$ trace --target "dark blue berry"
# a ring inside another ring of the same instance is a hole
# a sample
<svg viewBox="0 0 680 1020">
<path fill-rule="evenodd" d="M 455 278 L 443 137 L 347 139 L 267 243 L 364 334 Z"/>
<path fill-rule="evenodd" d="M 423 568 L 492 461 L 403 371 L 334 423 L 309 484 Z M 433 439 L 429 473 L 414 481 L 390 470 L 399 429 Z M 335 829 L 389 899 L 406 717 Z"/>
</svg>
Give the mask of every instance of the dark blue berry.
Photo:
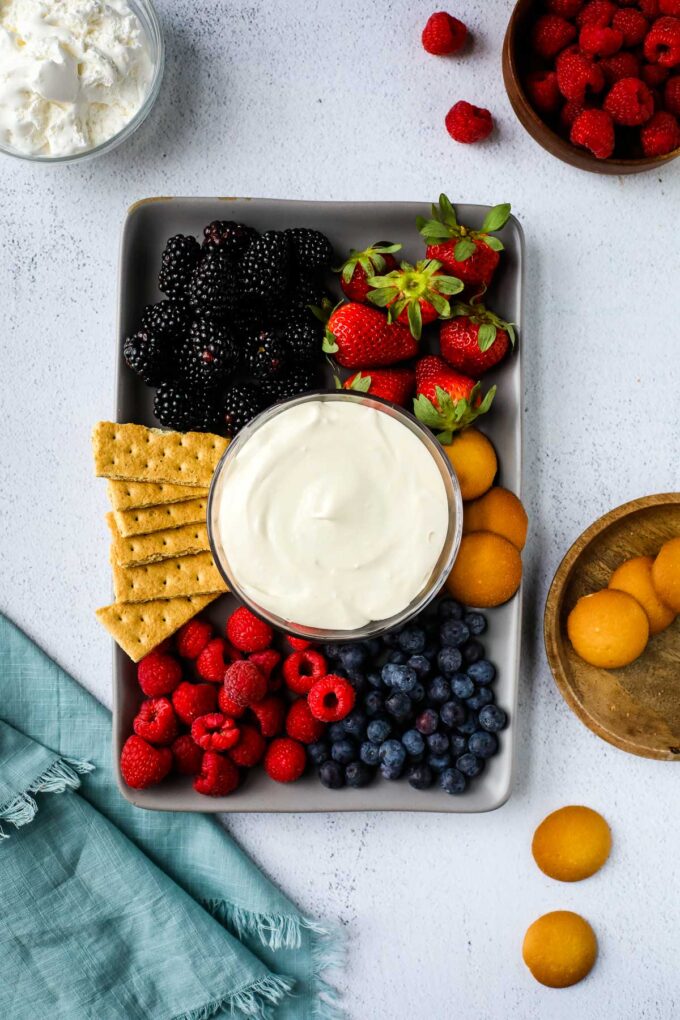
<svg viewBox="0 0 680 1020">
<path fill-rule="evenodd" d="M 425 747 L 425 743 L 422 734 L 415 729 L 409 729 L 402 735 L 401 740 L 407 752 L 410 756 L 419 755 L 423 753 Z"/>
<path fill-rule="evenodd" d="M 327 733 L 329 740 L 333 742 L 344 739 L 346 735 L 343 721 L 329 724 Z"/>
<path fill-rule="evenodd" d="M 466 642 L 461 648 L 463 659 L 466 664 L 472 664 L 483 658 L 485 653 L 483 645 L 478 641 L 473 639 Z"/>
<path fill-rule="evenodd" d="M 426 735 L 433 733 L 437 730 L 439 722 L 439 717 L 437 711 L 431 708 L 427 708 L 415 719 L 415 727 L 421 734 Z"/>
<path fill-rule="evenodd" d="M 447 620 L 460 620 L 463 615 L 463 610 L 461 605 L 452 598 L 444 597 L 438 604 L 438 613 L 439 617 L 442 621 Z"/>
<path fill-rule="evenodd" d="M 432 785 L 434 778 L 431 770 L 426 764 L 417 764 L 410 767 L 407 772 L 407 780 L 412 787 L 417 790 L 423 790 L 428 789 Z"/>
<path fill-rule="evenodd" d="M 466 668 L 467 675 L 472 678 L 477 685 L 486 685 L 490 683 L 494 680 L 496 673 L 495 668 L 492 663 L 485 659 L 481 659 L 472 663 Z"/>
<path fill-rule="evenodd" d="M 370 638 L 365 643 L 370 658 L 374 659 L 380 655 L 382 650 L 382 644 L 379 638 Z"/>
<path fill-rule="evenodd" d="M 439 775 L 439 785 L 445 792 L 455 796 L 461 794 L 466 790 L 467 781 L 464 775 L 456 768 L 448 768 Z"/>
<path fill-rule="evenodd" d="M 367 722 L 367 718 L 365 714 L 359 710 L 355 709 L 343 720 L 344 729 L 347 734 L 354 737 L 359 738 L 363 737 L 366 731 Z"/>
<path fill-rule="evenodd" d="M 469 735 L 475 732 L 478 728 L 478 717 L 476 712 L 472 711 L 467 713 L 465 720 L 457 725 L 457 730 L 461 733 Z"/>
<path fill-rule="evenodd" d="M 470 697 L 474 694 L 475 688 L 474 683 L 470 677 L 463 673 L 458 673 L 451 679 L 451 690 L 455 696 L 462 699 L 466 699 Z"/>
<path fill-rule="evenodd" d="M 455 733 L 450 735 L 450 749 L 454 758 L 457 758 L 465 752 L 467 748 L 467 738 L 465 735 Z"/>
<path fill-rule="evenodd" d="M 488 732 L 485 730 L 478 730 L 471 735 L 468 742 L 469 751 L 481 758 L 490 758 L 495 754 L 498 748 L 498 740 L 494 733 Z"/>
<path fill-rule="evenodd" d="M 388 662 L 395 664 L 402 665 L 406 663 L 408 658 L 408 655 L 400 649 L 396 649 L 389 652 L 388 657 Z"/>
<path fill-rule="evenodd" d="M 444 646 L 439 652 L 437 656 L 437 664 L 442 673 L 448 677 L 453 676 L 460 668 L 462 664 L 462 656 L 459 650 L 451 646 Z"/>
<path fill-rule="evenodd" d="M 418 654 L 416 655 L 412 655 L 408 660 L 407 665 L 416 672 L 417 676 L 420 678 L 427 676 L 431 669 L 431 662 L 422 654 Z"/>
<path fill-rule="evenodd" d="M 457 758 L 456 763 L 456 767 L 465 775 L 470 778 L 474 778 L 482 772 L 485 764 L 484 760 L 477 757 L 472 752 L 466 752 Z"/>
<path fill-rule="evenodd" d="M 464 706 L 456 701 L 448 701 L 440 707 L 439 713 L 443 724 L 451 728 L 459 725 L 464 721 L 466 714 Z"/>
<path fill-rule="evenodd" d="M 406 757 L 406 751 L 403 745 L 399 740 L 393 739 L 387 739 L 380 746 L 379 753 L 380 761 L 388 766 L 402 768 Z"/>
<path fill-rule="evenodd" d="M 402 774 L 402 766 L 393 766 L 383 762 L 380 765 L 380 772 L 384 779 L 392 781 L 400 778 Z"/>
<path fill-rule="evenodd" d="M 414 687 L 409 693 L 409 696 L 412 702 L 416 703 L 420 702 L 424 699 L 426 694 L 424 686 L 420 683 L 417 683 Z"/>
<path fill-rule="evenodd" d="M 324 741 L 319 741 L 307 745 L 307 752 L 308 756 L 313 763 L 317 765 L 321 765 L 329 759 L 330 752 L 328 744 Z"/>
<path fill-rule="evenodd" d="M 507 723 L 507 716 L 504 710 L 494 704 L 487 704 L 479 713 L 479 722 L 483 729 L 494 733 L 503 729 Z"/>
<path fill-rule="evenodd" d="M 493 701 L 493 693 L 490 687 L 480 687 L 476 689 L 474 694 L 466 700 L 467 706 L 471 709 L 478 711 Z"/>
<path fill-rule="evenodd" d="M 396 648 L 398 645 L 399 631 L 390 631 L 382 636 L 382 642 L 385 647 L 390 648 Z"/>
<path fill-rule="evenodd" d="M 384 699 L 382 693 L 376 690 L 371 690 L 365 695 L 364 702 L 364 708 L 367 716 L 372 717 L 384 710 Z"/>
<path fill-rule="evenodd" d="M 336 761 L 329 760 L 320 766 L 318 772 L 319 778 L 322 784 L 328 788 L 333 789 L 343 788 L 345 779 L 343 767 Z"/>
<path fill-rule="evenodd" d="M 334 643 L 329 643 L 323 646 L 323 651 L 326 657 L 332 659 L 336 659 L 339 657 L 341 646 L 338 642 L 332 642 Z"/>
<path fill-rule="evenodd" d="M 451 687 L 448 681 L 443 677 L 437 676 L 428 684 L 426 689 L 428 698 L 432 701 L 438 703 L 443 703 L 450 699 L 451 695 Z"/>
<path fill-rule="evenodd" d="M 388 713 L 397 721 L 404 721 L 411 715 L 412 709 L 412 703 L 408 694 L 397 691 L 388 698 L 385 703 L 385 707 Z"/>
<path fill-rule="evenodd" d="M 367 652 L 365 647 L 361 643 L 349 644 L 340 646 L 339 655 L 340 660 L 345 669 L 349 670 L 361 670 L 365 664 L 367 659 Z"/>
<path fill-rule="evenodd" d="M 439 645 L 438 641 L 433 641 L 427 644 L 422 653 L 425 658 L 432 663 L 436 658 L 438 654 L 439 650 Z"/>
<path fill-rule="evenodd" d="M 431 754 L 427 756 L 426 763 L 433 772 L 439 773 L 449 768 L 452 763 L 451 755 L 447 752 L 446 754 L 438 755 Z"/>
<path fill-rule="evenodd" d="M 374 772 L 363 761 L 354 761 L 347 765 L 345 769 L 345 781 L 347 786 L 354 788 L 360 788 L 369 784 L 373 778 Z"/>
<path fill-rule="evenodd" d="M 414 626 L 408 626 L 400 633 L 398 640 L 399 647 L 404 651 L 410 654 L 416 654 L 422 652 L 426 643 L 426 636 L 425 632 L 422 628 Z"/>
<path fill-rule="evenodd" d="M 408 692 L 414 687 L 417 682 L 417 676 L 416 671 L 409 666 L 391 663 L 387 663 L 383 668 L 382 673 L 383 679 L 386 685 L 391 687 L 396 691 Z"/>
<path fill-rule="evenodd" d="M 433 755 L 442 755 L 448 752 L 450 745 L 448 736 L 444 733 L 440 732 L 435 732 L 435 733 L 428 735 L 426 739 L 429 750 Z"/>
<path fill-rule="evenodd" d="M 377 765 L 379 761 L 379 745 L 367 740 L 362 743 L 360 747 L 360 758 L 366 765 Z"/>
<path fill-rule="evenodd" d="M 472 636 L 479 636 L 485 632 L 487 628 L 487 623 L 486 618 L 482 613 L 476 612 L 467 612 L 463 618 Z"/>
<path fill-rule="evenodd" d="M 392 728 L 390 721 L 384 718 L 370 720 L 368 724 L 367 729 L 367 736 L 370 741 L 380 744 L 388 738 Z"/>
<path fill-rule="evenodd" d="M 334 742 L 331 746 L 331 756 L 334 761 L 346 766 L 357 757 L 357 748 L 355 742 L 349 739 L 345 739 Z"/>
<path fill-rule="evenodd" d="M 470 633 L 467 627 L 461 620 L 449 619 L 440 626 L 440 639 L 442 644 L 447 646 L 458 647 L 469 641 Z"/>
<path fill-rule="evenodd" d="M 377 689 L 382 688 L 383 684 L 382 677 L 380 672 L 372 671 L 367 674 L 367 682 L 373 687 Z"/>
</svg>

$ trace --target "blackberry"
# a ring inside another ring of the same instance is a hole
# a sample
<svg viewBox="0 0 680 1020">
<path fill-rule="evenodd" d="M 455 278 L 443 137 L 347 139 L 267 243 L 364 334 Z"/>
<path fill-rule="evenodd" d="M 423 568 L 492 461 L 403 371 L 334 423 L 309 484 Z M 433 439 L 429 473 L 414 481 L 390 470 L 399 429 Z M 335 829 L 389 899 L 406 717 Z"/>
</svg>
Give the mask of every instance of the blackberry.
<svg viewBox="0 0 680 1020">
<path fill-rule="evenodd" d="M 157 389 L 154 404 L 154 413 L 159 422 L 166 427 L 182 431 L 194 430 L 203 431 L 213 431 L 217 424 L 217 412 L 213 400 L 205 394 L 196 392 L 170 383 L 163 383 Z"/>
<path fill-rule="evenodd" d="M 326 236 L 319 231 L 307 228 L 295 228 L 284 231 L 288 238 L 298 266 L 302 269 L 317 269 L 329 266 L 333 259 L 333 250 L 330 242 Z"/>
<path fill-rule="evenodd" d="M 306 363 L 319 359 L 322 353 L 322 337 L 320 323 L 315 323 L 309 319 L 297 319 L 290 322 L 283 332 L 283 337 L 291 354 L 293 362 Z"/>
<path fill-rule="evenodd" d="M 211 389 L 217 386 L 232 374 L 238 363 L 237 349 L 230 335 L 225 328 L 209 319 L 197 319 L 191 325 L 188 336 L 178 355 L 179 373 L 181 380 L 191 388 L 202 389 Z"/>
<path fill-rule="evenodd" d="M 125 339 L 123 346 L 123 356 L 126 363 L 147 385 L 155 386 L 162 382 L 169 372 L 169 362 L 167 349 L 162 339 L 147 330 L 141 330 Z"/>
<path fill-rule="evenodd" d="M 221 319 L 236 306 L 238 295 L 238 287 L 236 273 L 236 265 L 233 259 L 221 251 L 217 250 L 207 254 L 194 270 L 188 285 L 187 292 L 190 304 L 203 316 Z"/>
<path fill-rule="evenodd" d="M 233 255 L 240 255 L 258 235 L 255 229 L 243 224 L 232 221 L 214 220 L 204 228 L 203 248 L 210 251 L 218 249 Z"/>
<path fill-rule="evenodd" d="M 304 365 L 292 369 L 275 379 L 269 381 L 268 388 L 272 398 L 275 401 L 287 399 L 318 388 L 319 379 L 316 367 Z"/>
<path fill-rule="evenodd" d="M 246 352 L 246 359 L 250 371 L 255 378 L 262 381 L 272 379 L 282 374 L 289 359 L 289 349 L 284 339 L 274 331 L 263 330 L 249 341 Z"/>
<path fill-rule="evenodd" d="M 252 242 L 244 254 L 240 264 L 240 276 L 242 295 L 247 298 L 257 298 L 272 301 L 282 298 L 288 284 L 290 265 L 290 252 L 288 238 L 282 231 L 268 231 Z"/>
<path fill-rule="evenodd" d="M 247 384 L 234 384 L 227 389 L 220 413 L 220 430 L 224 430 L 229 436 L 234 436 L 259 413 L 267 406 L 267 397 L 260 388 Z"/>
<path fill-rule="evenodd" d="M 185 291 L 189 279 L 201 256 L 201 249 L 195 237 L 188 235 L 179 234 L 170 238 L 167 242 L 161 257 L 161 266 L 159 276 L 159 289 L 169 297 L 180 295 Z"/>
<path fill-rule="evenodd" d="M 178 336 L 188 328 L 190 320 L 187 309 L 184 305 L 170 300 L 163 300 L 157 303 L 146 306 L 142 312 L 141 321 L 142 327 L 159 337 L 166 337 L 170 338 Z"/>
<path fill-rule="evenodd" d="M 313 314 L 310 307 L 322 307 L 325 301 L 329 303 L 330 308 L 334 307 L 335 302 L 326 290 L 314 271 L 303 271 L 297 273 L 290 281 L 289 287 L 281 300 L 269 303 L 267 310 L 268 318 L 273 322 L 284 326 L 293 320 L 309 320 L 318 325 L 319 321 Z"/>
</svg>

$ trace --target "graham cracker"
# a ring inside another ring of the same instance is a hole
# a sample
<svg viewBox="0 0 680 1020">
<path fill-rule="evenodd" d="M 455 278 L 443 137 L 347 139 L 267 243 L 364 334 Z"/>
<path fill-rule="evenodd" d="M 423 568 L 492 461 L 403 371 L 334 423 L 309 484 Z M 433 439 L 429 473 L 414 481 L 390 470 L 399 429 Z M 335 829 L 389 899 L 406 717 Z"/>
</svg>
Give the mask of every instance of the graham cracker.
<svg viewBox="0 0 680 1020">
<path fill-rule="evenodd" d="M 165 431 L 134 424 L 124 424 L 102 421 L 94 427 L 92 437 L 96 476 L 110 479 L 146 482 L 159 482 L 208 487 L 217 464 L 228 445 L 228 439 L 211 433 Z"/>
<path fill-rule="evenodd" d="M 126 510 L 184 501 L 191 498 L 207 496 L 208 488 L 153 482 L 138 482 L 114 480 L 109 480 L 107 487 L 110 502 L 114 510 Z"/>
<path fill-rule="evenodd" d="M 109 512 L 106 518 L 112 537 L 110 562 L 125 567 L 143 565 L 176 557 L 195 554 L 210 549 L 207 528 L 204 524 L 187 525 L 136 536 L 126 537 L 121 536 L 116 525 L 114 514 Z"/>
<path fill-rule="evenodd" d="M 115 523 L 121 536 L 127 537 L 176 528 L 189 524 L 205 524 L 207 516 L 207 496 L 177 503 L 114 512 Z"/>
<path fill-rule="evenodd" d="M 100 621 L 127 655 L 136 663 L 189 620 L 200 612 L 218 596 L 213 594 L 149 601 L 144 603 L 114 604 L 98 609 L 96 615 Z"/>
<path fill-rule="evenodd" d="M 225 592 L 227 588 L 208 551 L 194 555 L 177 557 L 142 566 L 124 567 L 112 563 L 115 602 L 144 602 L 155 599 Z"/>
</svg>

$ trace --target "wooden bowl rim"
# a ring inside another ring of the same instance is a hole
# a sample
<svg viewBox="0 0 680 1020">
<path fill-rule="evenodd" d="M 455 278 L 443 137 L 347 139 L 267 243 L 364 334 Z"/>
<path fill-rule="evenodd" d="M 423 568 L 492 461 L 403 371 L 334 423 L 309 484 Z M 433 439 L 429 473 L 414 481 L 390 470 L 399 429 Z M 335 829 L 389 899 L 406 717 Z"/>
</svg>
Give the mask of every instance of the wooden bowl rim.
<svg viewBox="0 0 680 1020">
<path fill-rule="evenodd" d="M 596 519 L 572 544 L 557 568 L 547 596 L 544 614 L 544 641 L 547 658 L 555 683 L 567 704 L 578 718 L 595 734 L 620 749 L 641 757 L 667 761 L 680 761 L 680 754 L 651 748 L 644 749 L 626 738 L 606 729 L 602 722 L 589 714 L 574 692 L 558 651 L 558 635 L 560 631 L 561 607 L 567 583 L 581 554 L 592 540 L 614 523 L 629 515 L 653 506 L 680 504 L 680 492 L 653 494 L 624 503 Z"/>
</svg>

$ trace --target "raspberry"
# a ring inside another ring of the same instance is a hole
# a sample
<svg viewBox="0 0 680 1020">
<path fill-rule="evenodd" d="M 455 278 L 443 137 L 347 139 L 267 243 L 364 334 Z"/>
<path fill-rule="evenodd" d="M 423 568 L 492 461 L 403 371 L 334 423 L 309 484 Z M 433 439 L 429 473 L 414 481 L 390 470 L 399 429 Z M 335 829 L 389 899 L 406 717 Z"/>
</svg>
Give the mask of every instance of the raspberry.
<svg viewBox="0 0 680 1020">
<path fill-rule="evenodd" d="M 236 765 L 247 768 L 251 768 L 258 764 L 264 753 L 267 744 L 260 732 L 250 725 L 245 724 L 240 727 L 239 740 L 229 751 L 229 755 Z"/>
<path fill-rule="evenodd" d="M 210 641 L 213 631 L 211 624 L 198 618 L 194 618 L 180 628 L 176 637 L 176 647 L 180 656 L 189 659 L 196 659 Z"/>
<path fill-rule="evenodd" d="M 191 736 L 195 743 L 204 750 L 215 751 L 219 752 L 228 750 L 236 744 L 240 735 L 240 731 L 233 719 L 221 713 L 212 713 L 196 718 L 191 726 Z"/>
<path fill-rule="evenodd" d="M 310 649 L 293 653 L 286 658 L 283 665 L 283 675 L 286 684 L 293 693 L 307 695 L 315 680 L 326 675 L 328 669 L 326 659 L 318 652 Z"/>
<path fill-rule="evenodd" d="M 658 88 L 664 84 L 668 77 L 669 70 L 659 65 L 649 64 L 644 64 L 638 76 L 645 82 L 650 89 Z"/>
<path fill-rule="evenodd" d="M 600 67 L 604 74 L 606 83 L 610 85 L 623 78 L 632 77 L 639 77 L 640 73 L 640 62 L 638 58 L 635 54 L 624 51 L 618 53 L 613 56 L 601 60 Z"/>
<path fill-rule="evenodd" d="M 160 697 L 146 700 L 142 703 L 133 723 L 134 732 L 143 739 L 155 744 L 170 744 L 177 735 L 177 719 L 172 705 L 168 697 Z"/>
<path fill-rule="evenodd" d="M 312 646 L 312 642 L 306 639 L 292 636 L 288 636 L 287 639 L 288 643 L 294 650 L 299 651 L 304 650 Z"/>
<path fill-rule="evenodd" d="M 244 652 L 255 652 L 262 651 L 270 647 L 273 641 L 274 633 L 270 625 L 257 617 L 245 607 L 240 607 L 228 618 L 226 631 L 229 641 L 238 649 Z"/>
<path fill-rule="evenodd" d="M 659 64 L 663 67 L 670 68 L 680 65 L 680 18 L 665 16 L 660 18 L 655 22 L 644 40 L 644 55 L 648 62 L 654 64 Z"/>
<path fill-rule="evenodd" d="M 637 0 L 637 5 L 648 19 L 652 19 L 658 16 L 660 11 L 659 0 Z"/>
<path fill-rule="evenodd" d="M 137 668 L 137 679 L 142 690 L 149 698 L 171 693 L 181 681 L 182 673 L 181 665 L 172 656 L 154 651 L 139 661 Z"/>
<path fill-rule="evenodd" d="M 192 683 L 184 681 L 177 687 L 172 696 L 172 702 L 176 713 L 180 720 L 190 726 L 197 717 L 216 711 L 217 692 L 215 687 L 207 683 Z"/>
<path fill-rule="evenodd" d="M 571 101 L 565 103 L 560 112 L 560 124 L 569 132 L 576 118 L 584 111 L 585 107 L 581 104 Z"/>
<path fill-rule="evenodd" d="M 246 707 L 262 700 L 267 692 L 267 685 L 265 677 L 252 662 L 245 660 L 232 663 L 224 675 L 224 692 L 235 704 Z"/>
<path fill-rule="evenodd" d="M 288 735 L 304 744 L 314 743 L 320 739 L 325 731 L 325 724 L 314 717 L 305 699 L 299 699 L 290 706 L 286 719 L 286 731 Z"/>
<path fill-rule="evenodd" d="M 185 733 L 176 738 L 171 746 L 174 762 L 174 767 L 175 771 L 182 775 L 193 776 L 200 772 L 203 754 L 202 750 L 198 747 L 189 734 Z"/>
<path fill-rule="evenodd" d="M 560 91 L 565 98 L 583 104 L 587 93 L 600 92 L 604 86 L 604 75 L 600 68 L 588 57 L 574 50 L 569 50 L 559 55 L 556 65 L 557 81 Z"/>
<path fill-rule="evenodd" d="M 649 24 L 646 18 L 640 11 L 633 9 L 625 9 L 617 11 L 612 20 L 612 29 L 618 29 L 623 35 L 623 44 L 627 47 L 632 47 L 641 43 L 645 37 L 649 28 Z"/>
<path fill-rule="evenodd" d="M 582 52 L 592 57 L 596 56 L 603 57 L 611 56 L 620 50 L 623 43 L 623 32 L 615 28 L 592 25 L 585 25 L 581 30 L 579 37 L 579 46 Z"/>
<path fill-rule="evenodd" d="M 260 671 L 264 676 L 269 684 L 272 674 L 279 664 L 282 658 L 281 653 L 274 649 L 269 649 L 264 651 L 252 653 L 249 657 L 249 661 L 253 663 Z"/>
<path fill-rule="evenodd" d="M 267 696 L 260 702 L 252 706 L 251 709 L 256 718 L 263 736 L 269 738 L 274 736 L 281 732 L 284 724 L 285 710 L 285 704 L 280 698 L 272 696 Z"/>
<path fill-rule="evenodd" d="M 654 111 L 654 100 L 648 87 L 641 80 L 634 78 L 625 78 L 615 83 L 607 95 L 604 102 L 604 108 L 612 117 L 615 123 L 625 126 L 637 126 L 649 120 Z"/>
<path fill-rule="evenodd" d="M 674 115 L 666 111 L 659 111 L 641 128 L 641 139 L 644 155 L 649 156 L 660 156 L 672 151 L 680 146 L 680 129 Z"/>
<path fill-rule="evenodd" d="M 226 715 L 237 718 L 243 715 L 245 711 L 245 707 L 238 704 L 233 701 L 226 692 L 223 685 L 219 688 L 218 695 L 218 705 L 221 712 Z"/>
<path fill-rule="evenodd" d="M 306 753 L 304 747 L 296 741 L 282 736 L 272 741 L 267 750 L 264 761 L 264 768 L 270 778 L 278 782 L 291 782 L 296 780 L 303 774 L 306 764 Z"/>
<path fill-rule="evenodd" d="M 437 12 L 430 16 L 422 33 L 422 45 L 427 52 L 433 55 L 446 55 L 454 53 L 462 47 L 466 39 L 467 33 L 467 28 L 461 21 L 445 12 Z"/>
<path fill-rule="evenodd" d="M 477 107 L 465 101 L 459 101 L 448 112 L 445 119 L 446 128 L 450 136 L 456 141 L 468 144 L 482 140 L 490 134 L 493 128 L 493 118 L 487 109 Z"/>
<path fill-rule="evenodd" d="M 196 661 L 196 669 L 199 676 L 204 680 L 215 683 L 222 683 L 227 666 L 224 660 L 227 642 L 222 638 L 218 637 L 210 640 L 199 655 Z"/>
<path fill-rule="evenodd" d="M 675 76 L 667 80 L 664 90 L 664 101 L 666 110 L 676 116 L 680 116 L 680 76 Z"/>
<path fill-rule="evenodd" d="M 201 794 L 211 796 L 225 796 L 231 793 L 237 788 L 239 781 L 239 771 L 229 758 L 211 751 L 206 751 L 203 756 L 200 773 L 196 777 L 193 784 L 195 790 Z"/>
<path fill-rule="evenodd" d="M 580 29 L 585 25 L 597 25 L 602 27 L 610 25 L 617 8 L 611 0 L 590 0 L 578 13 L 576 17 L 576 22 Z"/>
<path fill-rule="evenodd" d="M 551 60 L 574 40 L 577 34 L 575 26 L 565 19 L 555 14 L 545 14 L 538 18 L 532 30 L 531 40 L 534 51 L 547 60 Z"/>
<path fill-rule="evenodd" d="M 546 5 L 551 12 L 567 19 L 574 18 L 583 5 L 584 0 L 547 0 Z"/>
<path fill-rule="evenodd" d="M 680 0 L 659 0 L 659 12 L 664 15 L 668 15 L 678 17 L 680 17 Z"/>
<path fill-rule="evenodd" d="M 317 719 L 324 722 L 337 722 L 344 718 L 351 711 L 354 706 L 356 694 L 353 687 L 347 680 L 336 675 L 330 674 L 316 681 L 309 692 L 307 699 L 312 715 Z"/>
<path fill-rule="evenodd" d="M 610 157 L 614 149 L 615 139 L 613 121 L 609 113 L 603 110 L 587 109 L 577 116 L 572 126 L 570 134 L 570 139 L 573 144 L 589 149 L 598 159 L 605 159 Z"/>
<path fill-rule="evenodd" d="M 526 76 L 526 88 L 533 106 L 542 113 L 552 113 L 558 108 L 561 102 L 561 95 L 557 86 L 557 79 L 554 71 L 535 71 Z"/>
<path fill-rule="evenodd" d="M 132 788 L 143 789 L 158 783 L 168 774 L 173 762 L 172 751 L 167 747 L 154 747 L 139 736 L 135 735 L 127 739 L 121 751 L 120 763 L 121 773 L 127 785 Z"/>
</svg>

